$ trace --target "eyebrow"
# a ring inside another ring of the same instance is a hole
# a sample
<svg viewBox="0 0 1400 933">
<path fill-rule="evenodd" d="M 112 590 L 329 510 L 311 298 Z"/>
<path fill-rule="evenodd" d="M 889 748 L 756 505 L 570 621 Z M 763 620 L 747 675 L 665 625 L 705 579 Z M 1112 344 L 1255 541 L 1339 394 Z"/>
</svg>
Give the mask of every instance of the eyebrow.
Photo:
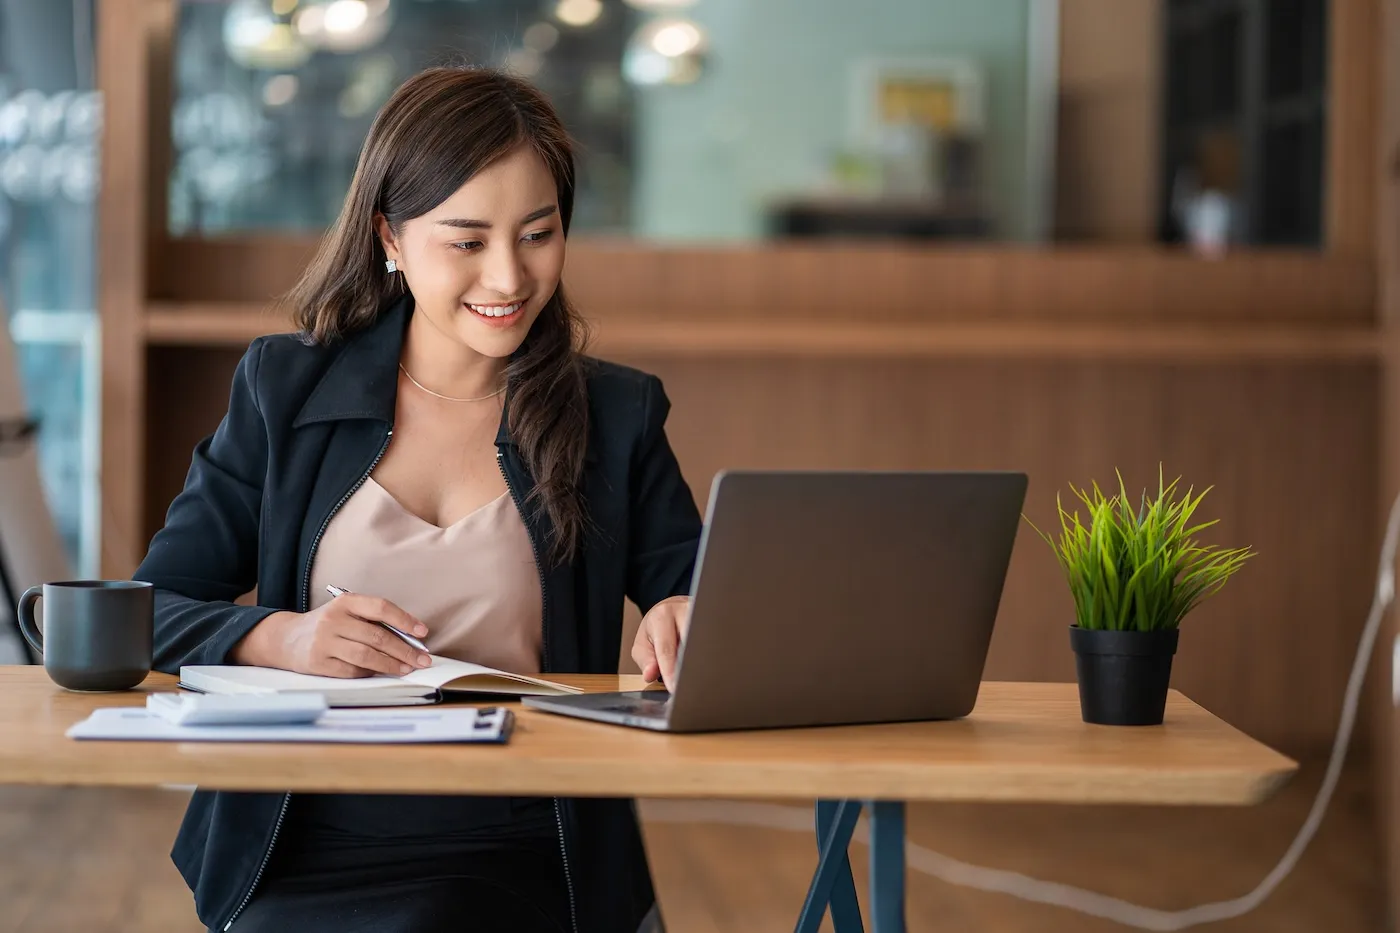
<svg viewBox="0 0 1400 933">
<path fill-rule="evenodd" d="M 436 221 L 438 225 L 456 228 L 471 229 L 489 229 L 494 226 L 491 222 L 483 220 L 460 218 L 449 218 Z M 549 205 L 538 209 L 525 216 L 521 222 L 522 225 L 531 223 L 557 213 L 557 205 Z"/>
</svg>

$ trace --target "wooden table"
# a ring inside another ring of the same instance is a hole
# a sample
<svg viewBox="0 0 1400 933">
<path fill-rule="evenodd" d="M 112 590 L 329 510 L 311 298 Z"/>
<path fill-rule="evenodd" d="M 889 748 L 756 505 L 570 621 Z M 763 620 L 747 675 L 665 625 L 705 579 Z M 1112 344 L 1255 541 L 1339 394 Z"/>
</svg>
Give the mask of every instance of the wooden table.
<svg viewBox="0 0 1400 933">
<path fill-rule="evenodd" d="M 39 667 L 0 667 L 0 784 L 151 787 L 171 784 L 233 790 L 818 800 L 819 865 L 796 929 L 814 932 L 829 905 L 838 933 L 861 929 L 846 851 L 862 806 L 870 809 L 871 917 L 876 932 L 903 931 L 904 873 L 904 806 L 907 801 L 1045 802 L 1075 804 L 1248 805 L 1268 799 L 1296 770 L 1296 763 L 1246 736 L 1173 690 L 1163 727 L 1105 728 L 1081 722 L 1075 684 L 984 683 L 974 712 L 966 720 L 679 736 L 576 720 L 515 706 L 518 720 L 509 746 L 395 746 L 73 741 L 63 732 L 98 706 L 143 705 L 145 692 L 174 689 L 174 677 L 154 673 L 134 692 L 79 695 L 54 686 Z M 591 690 L 640 689 L 640 677 L 572 676 L 559 678 Z"/>
</svg>

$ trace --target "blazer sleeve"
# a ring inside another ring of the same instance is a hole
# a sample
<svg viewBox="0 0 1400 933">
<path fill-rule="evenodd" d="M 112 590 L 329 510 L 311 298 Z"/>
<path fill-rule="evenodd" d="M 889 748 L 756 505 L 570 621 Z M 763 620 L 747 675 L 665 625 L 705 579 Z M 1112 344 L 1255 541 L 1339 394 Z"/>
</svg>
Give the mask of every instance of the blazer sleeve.
<svg viewBox="0 0 1400 933">
<path fill-rule="evenodd" d="M 683 476 L 663 428 L 671 405 L 659 379 L 649 376 L 643 403 L 643 430 L 637 450 L 630 491 L 630 537 L 627 578 L 627 595 L 644 614 L 661 599 L 689 593 L 702 527 L 702 520 L 690 489 Z"/>
<path fill-rule="evenodd" d="M 214 432 L 196 446 L 183 490 L 170 505 L 164 526 L 155 536 L 133 579 L 148 581 L 155 586 L 154 669 L 176 674 L 182 664 L 223 664 L 233 646 L 274 609 L 234 604 L 236 599 L 254 588 L 257 578 L 260 518 L 268 455 L 267 430 L 259 407 L 257 385 L 263 338 L 254 341 L 235 369 L 227 412 Z"/>
</svg>

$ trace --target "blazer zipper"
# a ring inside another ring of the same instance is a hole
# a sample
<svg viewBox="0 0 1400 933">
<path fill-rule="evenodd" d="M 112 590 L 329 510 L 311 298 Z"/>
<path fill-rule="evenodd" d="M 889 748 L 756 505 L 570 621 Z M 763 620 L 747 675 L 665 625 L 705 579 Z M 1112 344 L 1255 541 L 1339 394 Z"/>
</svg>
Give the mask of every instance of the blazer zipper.
<svg viewBox="0 0 1400 933">
<path fill-rule="evenodd" d="M 560 799 L 554 796 L 553 806 L 569 902 L 571 928 L 574 933 L 578 933 L 575 893 L 569 861 L 567 844 Z M 550 670 L 548 630 L 545 622 L 548 618 L 548 593 L 543 566 L 535 536 L 532 532 L 529 537 L 541 588 L 542 608 L 542 664 L 546 673 Z M 526 517 L 523 503 L 505 468 L 503 452 L 497 449 L 498 467 L 522 520 Z"/>
<path fill-rule="evenodd" d="M 391 425 L 374 459 L 355 484 L 345 493 L 328 514 L 320 526 L 309 550 L 300 598 L 300 612 L 306 612 L 309 606 L 311 568 L 320 542 L 330 522 L 349 499 L 366 481 L 382 458 L 392 438 L 393 429 Z M 268 865 L 288 809 L 291 794 L 285 792 L 274 828 L 252 883 L 232 915 L 222 929 L 226 933 L 250 901 Z"/>
</svg>

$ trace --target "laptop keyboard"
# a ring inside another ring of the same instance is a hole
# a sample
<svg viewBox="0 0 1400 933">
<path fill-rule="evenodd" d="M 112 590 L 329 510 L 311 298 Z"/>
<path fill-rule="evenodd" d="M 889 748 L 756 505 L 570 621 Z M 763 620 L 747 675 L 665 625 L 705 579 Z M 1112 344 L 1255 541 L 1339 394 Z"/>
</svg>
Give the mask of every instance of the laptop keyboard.
<svg viewBox="0 0 1400 933">
<path fill-rule="evenodd" d="M 667 717 L 670 694 L 663 691 L 648 691 L 644 693 L 631 694 L 633 698 L 626 701 L 605 705 L 599 708 L 609 712 L 616 712 L 648 717 L 663 718 Z"/>
</svg>

